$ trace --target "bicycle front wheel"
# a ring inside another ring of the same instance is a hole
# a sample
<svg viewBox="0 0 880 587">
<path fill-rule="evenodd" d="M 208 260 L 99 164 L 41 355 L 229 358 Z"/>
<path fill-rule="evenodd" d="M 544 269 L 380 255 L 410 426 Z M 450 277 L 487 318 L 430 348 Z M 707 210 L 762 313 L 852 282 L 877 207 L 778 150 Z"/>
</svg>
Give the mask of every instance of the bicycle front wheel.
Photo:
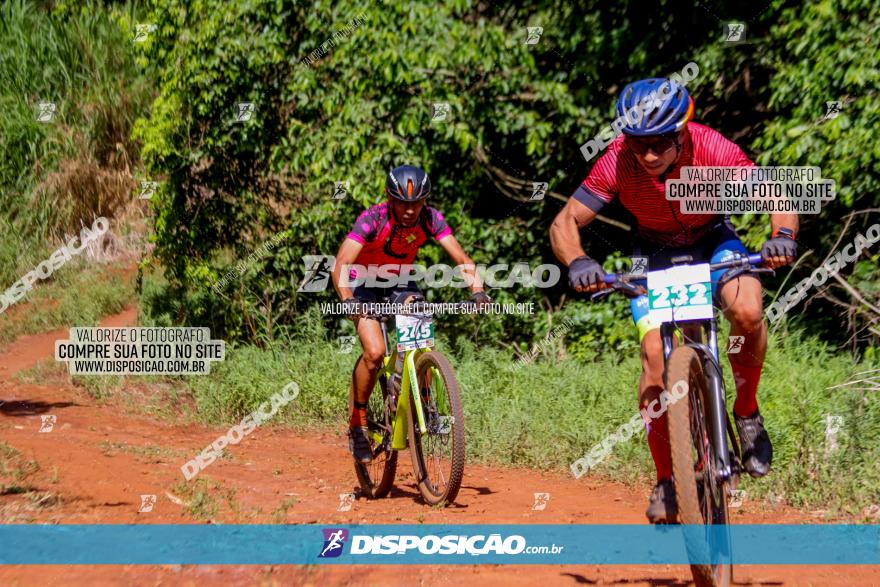
<svg viewBox="0 0 880 587">
<path fill-rule="evenodd" d="M 464 421 L 459 387 L 452 368 L 447 359 L 437 351 L 430 351 L 417 357 L 416 365 L 418 395 L 425 421 L 426 432 L 421 433 L 414 405 L 409 414 L 409 433 L 411 457 L 418 487 L 425 501 L 432 505 L 452 503 L 457 496 L 462 482 L 465 459 L 465 444 Z"/>
<path fill-rule="evenodd" d="M 668 361 L 666 373 L 666 389 L 681 391 L 680 381 L 687 382 L 687 394 L 677 401 L 668 403 L 668 420 L 674 482 L 680 522 L 687 525 L 728 525 L 728 485 L 717 480 L 715 448 L 710 441 L 707 414 L 709 398 L 707 377 L 699 354 L 692 347 L 682 346 L 673 350 Z M 707 530 L 708 543 L 712 545 L 711 564 L 691 564 L 695 584 L 699 587 L 725 587 L 731 584 L 732 574 L 728 541 L 724 531 L 711 532 Z M 689 553 L 702 563 L 708 559 L 706 548 L 708 544 L 686 528 L 685 538 Z"/>
</svg>

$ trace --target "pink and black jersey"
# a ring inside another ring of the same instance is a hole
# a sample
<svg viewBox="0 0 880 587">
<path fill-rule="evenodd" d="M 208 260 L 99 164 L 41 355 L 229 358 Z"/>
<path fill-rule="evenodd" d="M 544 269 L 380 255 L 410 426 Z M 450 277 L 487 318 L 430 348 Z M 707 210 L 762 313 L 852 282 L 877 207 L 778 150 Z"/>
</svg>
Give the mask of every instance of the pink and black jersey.
<svg viewBox="0 0 880 587">
<path fill-rule="evenodd" d="M 412 264 L 420 247 L 431 237 L 438 241 L 453 234 L 441 213 L 436 209 L 427 205 L 423 207 L 418 221 L 413 227 L 404 227 L 395 221 L 388 202 L 383 202 L 369 208 L 359 215 L 347 237 L 360 243 L 363 247 L 354 263 L 362 266 L 379 265 L 395 265 Z"/>
<path fill-rule="evenodd" d="M 692 244 L 707 233 L 719 215 L 711 214 L 683 214 L 680 210 L 680 202 L 665 200 L 665 179 L 680 179 L 681 168 L 687 166 L 753 166 L 754 164 L 737 145 L 709 127 L 691 121 L 684 138 L 681 155 L 670 172 L 661 176 L 651 176 L 639 163 L 635 155 L 626 145 L 624 135 L 617 137 L 595 164 L 582 184 L 572 197 L 594 211 L 598 211 L 616 197 L 636 218 L 638 235 L 646 240 L 671 246 L 686 246 Z"/>
</svg>

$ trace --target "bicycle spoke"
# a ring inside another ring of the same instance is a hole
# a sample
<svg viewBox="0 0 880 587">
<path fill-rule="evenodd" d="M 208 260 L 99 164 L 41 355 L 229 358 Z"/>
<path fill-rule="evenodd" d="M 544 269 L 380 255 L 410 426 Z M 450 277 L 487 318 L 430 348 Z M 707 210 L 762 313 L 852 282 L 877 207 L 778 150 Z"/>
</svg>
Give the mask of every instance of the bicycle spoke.
<svg viewBox="0 0 880 587">
<path fill-rule="evenodd" d="M 704 422 L 700 416 L 704 411 L 701 398 L 697 392 L 691 395 L 691 405 L 690 422 L 696 457 L 694 467 L 698 482 L 698 495 L 702 517 L 706 523 L 711 523 L 712 515 L 712 509 L 710 501 L 714 483 L 714 469 L 709 461 L 709 444 Z"/>
<path fill-rule="evenodd" d="M 396 452 L 391 449 L 391 434 L 392 430 L 389 407 L 387 402 L 388 396 L 384 378 L 379 378 L 368 402 L 367 417 L 368 437 L 372 459 L 369 463 L 355 462 L 355 468 L 360 483 L 363 490 L 369 497 L 376 498 L 386 495 L 393 481 L 397 461 Z"/>
<path fill-rule="evenodd" d="M 425 374 L 425 382 L 431 384 L 423 387 L 421 395 L 426 423 L 426 433 L 422 435 L 421 440 L 427 471 L 428 481 L 437 494 L 443 493 L 448 483 L 448 477 L 445 469 L 451 461 L 451 454 L 444 454 L 451 451 L 451 434 L 446 429 L 450 423 L 448 413 L 450 408 L 446 404 L 446 395 L 442 377 L 435 367 L 431 367 Z"/>
</svg>

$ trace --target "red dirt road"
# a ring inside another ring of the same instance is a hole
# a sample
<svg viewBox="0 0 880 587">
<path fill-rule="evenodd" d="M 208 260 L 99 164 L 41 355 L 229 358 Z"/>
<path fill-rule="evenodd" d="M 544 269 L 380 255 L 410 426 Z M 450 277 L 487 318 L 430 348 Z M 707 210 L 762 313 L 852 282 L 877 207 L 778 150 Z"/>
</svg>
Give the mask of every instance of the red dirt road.
<svg viewBox="0 0 880 587">
<path fill-rule="evenodd" d="M 149 407 L 169 400 L 129 378 L 123 393 L 102 402 L 69 383 L 69 378 L 50 371 L 35 384 L 22 382 L 20 374 L 54 358 L 54 340 L 68 338 L 65 330 L 21 338 L 0 353 L 0 440 L 20 452 L 19 462 L 33 460 L 40 466 L 20 483 L 29 486 L 30 493 L 0 495 L 0 523 L 204 523 L 209 520 L 231 523 L 643 523 L 649 487 L 634 488 L 608 482 L 526 470 L 468 465 L 457 504 L 440 511 L 422 504 L 411 478 L 408 454 L 401 454 L 397 486 L 389 498 L 376 501 L 356 500 L 350 511 L 338 512 L 340 494 L 355 492 L 356 481 L 342 432 L 306 435 L 268 426 L 260 427 L 191 482 L 185 482 L 179 467 L 225 431 L 157 417 Z M 0 566 L 0 585 L 456 585 L 576 585 L 580 584 L 689 585 L 691 572 L 687 566 L 339 566 L 113 566 Z M 734 576 L 738 585 L 880 585 L 880 567 L 738 566 Z M 816 516 L 764 504 L 749 503 L 733 517 L 738 523 L 816 523 Z M 135 325 L 136 312 L 132 309 L 104 320 L 103 326 Z M 550 501 L 543 511 L 532 510 L 535 492 L 550 493 Z M 139 512 L 141 495 L 157 495 L 152 512 Z M 56 416 L 52 432 L 40 432 L 42 415 Z M 211 485 L 201 502 L 191 488 Z"/>
</svg>

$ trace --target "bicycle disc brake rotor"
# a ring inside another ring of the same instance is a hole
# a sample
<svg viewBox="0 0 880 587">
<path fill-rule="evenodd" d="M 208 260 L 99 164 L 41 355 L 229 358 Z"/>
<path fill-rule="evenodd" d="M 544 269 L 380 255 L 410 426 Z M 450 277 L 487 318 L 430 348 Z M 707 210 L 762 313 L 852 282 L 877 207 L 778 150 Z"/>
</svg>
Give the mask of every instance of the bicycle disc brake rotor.
<svg viewBox="0 0 880 587">
<path fill-rule="evenodd" d="M 423 393 L 423 404 L 425 408 L 426 427 L 433 443 L 438 443 L 443 446 L 447 445 L 451 436 L 450 423 L 451 417 L 441 415 L 436 404 L 432 390 L 428 387 L 427 393 Z"/>
</svg>

